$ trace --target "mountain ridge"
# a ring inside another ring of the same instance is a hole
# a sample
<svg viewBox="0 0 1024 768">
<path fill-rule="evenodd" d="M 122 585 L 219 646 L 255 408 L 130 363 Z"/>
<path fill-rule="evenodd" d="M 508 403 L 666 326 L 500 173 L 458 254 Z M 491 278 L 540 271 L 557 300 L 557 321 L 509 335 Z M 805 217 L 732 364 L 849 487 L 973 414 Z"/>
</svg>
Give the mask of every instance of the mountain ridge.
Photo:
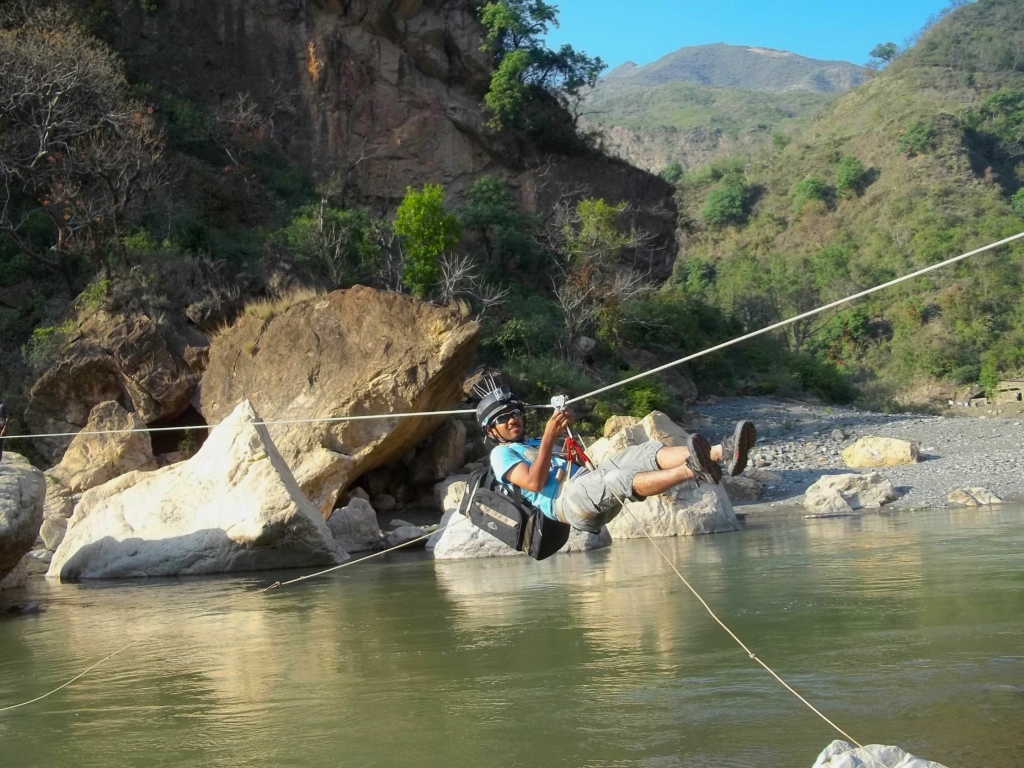
<svg viewBox="0 0 1024 768">
<path fill-rule="evenodd" d="M 819 93 L 839 93 L 864 82 L 870 77 L 870 69 L 841 60 L 818 60 L 787 51 L 755 46 L 739 46 L 720 42 L 706 45 L 682 47 L 642 67 L 630 61 L 618 66 L 603 77 L 597 88 L 629 84 L 657 85 L 672 82 L 686 82 L 703 85 L 762 91 L 804 90 Z"/>
</svg>

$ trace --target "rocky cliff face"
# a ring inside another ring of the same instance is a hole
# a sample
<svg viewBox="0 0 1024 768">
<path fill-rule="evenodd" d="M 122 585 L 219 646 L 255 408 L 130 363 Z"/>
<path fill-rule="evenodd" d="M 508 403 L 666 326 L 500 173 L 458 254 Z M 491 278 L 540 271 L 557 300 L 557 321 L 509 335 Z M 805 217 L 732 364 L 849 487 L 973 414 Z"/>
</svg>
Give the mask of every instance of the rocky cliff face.
<svg viewBox="0 0 1024 768">
<path fill-rule="evenodd" d="M 274 114 L 273 127 L 291 154 L 302 159 L 321 176 L 330 177 L 351 201 L 386 211 L 398 203 L 407 186 L 441 182 L 455 198 L 483 173 L 505 177 L 518 191 L 526 209 L 541 209 L 568 189 L 633 204 L 639 222 L 652 229 L 662 252 L 653 259 L 662 267 L 655 276 L 667 276 L 674 254 L 675 207 L 670 186 L 654 176 L 598 155 L 581 158 L 548 157 L 524 147 L 510 148 L 487 131 L 481 107 L 492 67 L 490 56 L 480 51 L 482 32 L 472 0 L 166 0 L 148 15 L 134 2 L 118 1 L 121 11 L 114 44 L 124 53 L 136 78 L 163 86 L 213 107 L 226 105 L 245 92 Z"/>
</svg>

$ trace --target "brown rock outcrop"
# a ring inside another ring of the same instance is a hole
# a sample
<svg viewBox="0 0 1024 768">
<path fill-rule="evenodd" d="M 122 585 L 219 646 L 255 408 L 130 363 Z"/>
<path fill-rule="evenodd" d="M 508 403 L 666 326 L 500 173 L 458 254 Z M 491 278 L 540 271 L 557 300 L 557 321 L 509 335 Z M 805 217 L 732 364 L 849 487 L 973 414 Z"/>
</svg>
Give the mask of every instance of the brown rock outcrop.
<svg viewBox="0 0 1024 768">
<path fill-rule="evenodd" d="M 249 399 L 266 421 L 445 410 L 453 407 L 463 397 L 462 383 L 478 344 L 479 327 L 448 311 L 407 296 L 359 286 L 298 302 L 279 315 L 266 320 L 246 315 L 212 342 L 209 365 L 200 388 L 199 409 L 209 423 L 219 422 L 243 399 Z M 445 417 L 416 417 L 359 421 L 268 425 L 271 437 L 304 491 L 326 517 L 334 505 L 338 495 L 352 480 L 370 470 L 401 457 L 439 426 Z"/>
<path fill-rule="evenodd" d="M 129 413 L 115 401 L 106 401 L 93 407 L 83 433 L 104 432 L 109 434 L 80 434 L 75 437 L 59 464 L 48 472 L 72 493 L 79 493 L 102 484 L 117 476 L 133 470 L 155 470 L 157 466 L 153 453 L 149 434 L 144 432 L 129 432 L 124 430 L 144 429 L 146 425 L 137 414 Z"/>
<path fill-rule="evenodd" d="M 675 254 L 676 207 L 671 186 L 658 177 L 596 152 L 570 158 L 496 136 L 486 128 L 482 106 L 493 65 L 492 57 L 481 49 L 484 31 L 478 19 L 479 3 L 469 0 L 283 0 L 274 4 L 252 0 L 211 0 L 199 4 L 186 0 L 162 0 L 158 11 L 145 14 L 137 3 L 119 0 L 118 27 L 113 44 L 126 54 L 142 81 L 163 84 L 217 110 L 240 93 L 247 93 L 266 111 L 275 112 L 273 130 L 288 150 L 321 176 L 333 176 L 339 194 L 346 202 L 386 210 L 397 204 L 407 187 L 440 182 L 456 200 L 483 173 L 509 179 L 526 209 L 540 210 L 571 188 L 576 197 L 591 195 L 631 203 L 630 222 L 649 230 L 656 239 L 638 266 L 661 278 L 668 277 Z"/>
<path fill-rule="evenodd" d="M 174 313 L 156 312 L 135 301 L 128 301 L 118 308 L 100 309 L 89 316 L 74 330 L 71 340 L 58 359 L 33 385 L 24 418 L 34 433 L 77 432 L 85 426 L 94 407 L 105 401 L 119 401 L 146 423 L 179 415 L 187 406 L 203 370 L 208 342 L 205 336 Z M 70 437 L 35 439 L 34 444 L 51 462 L 58 462 L 71 441 Z"/>
</svg>

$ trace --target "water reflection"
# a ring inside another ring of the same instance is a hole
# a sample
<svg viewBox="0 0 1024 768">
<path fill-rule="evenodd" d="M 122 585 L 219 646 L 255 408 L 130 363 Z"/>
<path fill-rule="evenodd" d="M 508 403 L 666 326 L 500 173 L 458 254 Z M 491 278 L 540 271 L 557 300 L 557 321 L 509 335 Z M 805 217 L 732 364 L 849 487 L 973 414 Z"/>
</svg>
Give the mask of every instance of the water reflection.
<svg viewBox="0 0 1024 768">
<path fill-rule="evenodd" d="M 290 590 L 261 595 L 251 591 L 276 575 L 84 585 L 34 584 L 47 613 L 0 624 L 0 704 L 29 697 L 66 678 L 130 639 L 170 625 L 171 630 L 126 652 L 96 675 L 13 717 L 0 715 L 3 765 L 150 766 L 495 765 L 807 765 L 833 735 L 733 645 L 645 540 L 616 542 L 610 550 L 533 562 L 525 558 L 436 562 L 413 556 L 390 556 Z M 1024 747 L 1020 723 L 1024 714 L 1024 509 L 954 510 L 756 525 L 741 533 L 657 542 L 719 614 L 757 653 L 857 736 L 901 745 L 950 765 L 1013 765 Z M 229 597 L 230 604 L 200 618 L 194 612 Z"/>
</svg>

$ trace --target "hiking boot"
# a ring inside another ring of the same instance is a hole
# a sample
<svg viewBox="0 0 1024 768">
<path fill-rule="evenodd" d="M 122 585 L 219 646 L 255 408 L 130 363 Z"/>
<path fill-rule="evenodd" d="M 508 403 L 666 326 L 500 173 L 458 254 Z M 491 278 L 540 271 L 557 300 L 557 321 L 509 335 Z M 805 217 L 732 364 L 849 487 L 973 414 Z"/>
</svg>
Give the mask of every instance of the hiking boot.
<svg viewBox="0 0 1024 768">
<path fill-rule="evenodd" d="M 722 442 L 723 455 L 722 459 L 729 476 L 736 476 L 743 472 L 747 465 L 749 452 L 756 443 L 756 428 L 752 421 L 742 420 L 735 425 L 734 432 Z"/>
<path fill-rule="evenodd" d="M 687 437 L 687 447 L 690 454 L 686 461 L 686 465 L 693 473 L 698 483 L 717 484 L 721 477 L 722 473 L 718 463 L 712 460 L 710 456 L 711 447 L 706 438 L 698 434 L 692 434 Z"/>
</svg>

